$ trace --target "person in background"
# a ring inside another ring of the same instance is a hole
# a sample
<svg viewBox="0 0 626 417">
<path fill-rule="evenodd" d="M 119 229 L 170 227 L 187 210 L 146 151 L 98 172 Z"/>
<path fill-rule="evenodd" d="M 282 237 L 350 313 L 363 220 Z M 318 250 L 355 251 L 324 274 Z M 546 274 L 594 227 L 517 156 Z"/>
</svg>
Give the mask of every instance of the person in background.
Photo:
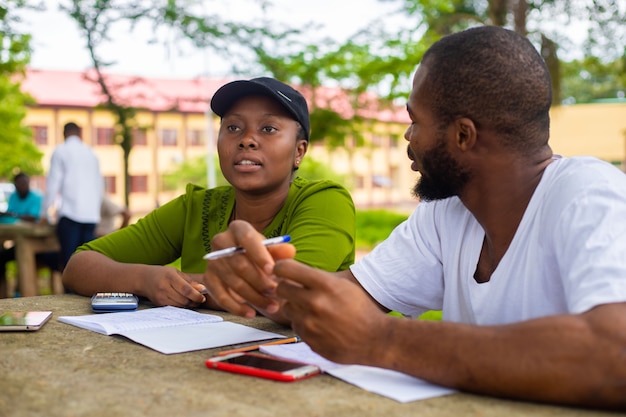
<svg viewBox="0 0 626 417">
<path fill-rule="evenodd" d="M 128 226 L 131 215 L 127 207 L 115 203 L 109 196 L 105 194 L 102 202 L 101 211 L 101 218 L 99 223 L 96 227 L 95 233 L 96 237 L 101 237 L 113 232 L 114 231 Z M 119 217 L 119 226 L 115 223 Z"/>
<path fill-rule="evenodd" d="M 42 196 L 39 192 L 30 189 L 30 179 L 28 175 L 24 173 L 19 173 L 14 176 L 13 182 L 16 190 L 10 195 L 6 212 L 0 212 L 0 223 L 14 223 L 20 220 L 30 222 L 39 221 L 42 201 Z"/>
<path fill-rule="evenodd" d="M 72 122 L 64 125 L 63 134 L 66 141 L 57 147 L 52 154 L 47 180 L 43 211 L 44 216 L 48 216 L 51 209 L 58 200 L 61 206 L 56 207 L 57 229 L 57 235 L 61 249 L 61 263 L 64 268 L 72 254 L 78 246 L 95 238 L 95 229 L 100 220 L 100 213 L 103 197 L 104 183 L 98 159 L 93 150 L 82 142 L 80 126 Z"/>
<path fill-rule="evenodd" d="M 0 223 L 8 224 L 20 221 L 30 223 L 34 223 L 40 221 L 40 213 L 42 205 L 42 196 L 39 192 L 30 189 L 30 179 L 28 175 L 24 173 L 18 173 L 14 178 L 15 191 L 9 196 L 7 212 L 0 212 Z M 15 246 L 5 247 L 0 247 L 0 298 L 4 298 L 7 296 L 6 269 L 7 262 L 15 260 Z M 58 253 L 54 252 L 48 253 L 37 253 L 36 258 L 37 262 L 44 264 L 54 270 L 59 270 L 58 259 Z"/>
<path fill-rule="evenodd" d="M 203 304 L 208 307 L 218 306 L 209 294 L 204 294 L 204 273 L 208 263 L 202 257 L 214 249 L 211 242 L 214 235 L 224 231 L 231 223 L 244 222 L 266 238 L 289 235 L 297 250 L 296 259 L 313 266 L 331 271 L 346 269 L 354 260 L 355 209 L 350 194 L 342 185 L 326 180 L 310 181 L 295 175 L 308 149 L 310 130 L 308 107 L 304 97 L 291 87 L 273 78 L 232 81 L 218 89 L 211 101 L 211 109 L 222 118 L 217 145 L 221 170 L 230 185 L 207 189 L 189 184 L 183 195 L 159 207 L 129 226 L 80 247 L 70 260 L 63 274 L 64 285 L 76 293 L 89 296 L 97 292 L 126 292 L 149 298 L 154 304 L 193 307 Z M 167 265 L 180 258 L 180 270 Z M 236 270 L 230 273 L 250 273 Z"/>
<path fill-rule="evenodd" d="M 252 227 L 234 223 L 214 240 L 215 249 L 240 244 L 247 254 L 219 260 L 241 270 L 257 268 L 271 273 L 219 277 L 219 282 L 205 282 L 223 308 L 241 316 L 253 315 L 255 309 L 279 309 L 298 335 L 314 350 L 330 360 L 392 369 L 448 387 L 484 395 L 575 406 L 626 410 L 626 175 L 611 164 L 591 157 L 562 157 L 554 155 L 548 143 L 552 96 L 549 72 L 541 56 L 525 37 L 504 28 L 484 26 L 449 35 L 430 46 L 417 69 L 406 108 L 412 121 L 405 134 L 412 169 L 422 174 L 413 192 L 422 199 L 408 220 L 399 225 L 384 242 L 346 271 L 332 274 L 290 259 L 294 250 L 287 244 L 266 249 Z M 393 310 L 412 318 L 427 310 L 443 310 L 443 321 L 413 320 L 384 314 Z"/>
</svg>

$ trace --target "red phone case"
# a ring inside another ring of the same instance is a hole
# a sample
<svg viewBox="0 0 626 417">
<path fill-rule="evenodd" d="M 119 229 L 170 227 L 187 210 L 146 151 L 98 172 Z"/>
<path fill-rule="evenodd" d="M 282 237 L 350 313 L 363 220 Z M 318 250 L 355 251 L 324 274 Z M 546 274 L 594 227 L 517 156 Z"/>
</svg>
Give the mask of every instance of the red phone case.
<svg viewBox="0 0 626 417">
<path fill-rule="evenodd" d="M 206 366 L 210 368 L 230 372 L 252 376 L 283 382 L 292 382 L 312 377 L 319 374 L 320 370 L 316 368 L 309 373 L 303 375 L 297 376 L 286 374 L 276 371 L 269 370 L 221 361 L 213 360 L 210 358 L 205 361 Z M 300 364 L 303 366 L 313 366 L 303 363 L 282 359 L 276 359 L 282 362 L 288 362 Z M 246 355 L 255 356 L 265 356 L 252 353 L 246 353 Z"/>
</svg>

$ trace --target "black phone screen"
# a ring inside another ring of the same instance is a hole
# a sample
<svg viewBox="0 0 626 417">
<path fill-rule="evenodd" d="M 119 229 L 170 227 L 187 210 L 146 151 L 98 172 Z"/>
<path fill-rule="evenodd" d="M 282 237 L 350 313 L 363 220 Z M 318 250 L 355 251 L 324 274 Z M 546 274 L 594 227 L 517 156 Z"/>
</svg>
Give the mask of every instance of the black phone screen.
<svg viewBox="0 0 626 417">
<path fill-rule="evenodd" d="M 304 366 L 302 364 L 283 361 L 271 358 L 261 357 L 263 356 L 242 355 L 240 356 L 236 356 L 223 361 L 229 363 L 256 368 L 270 370 L 278 372 L 283 372 Z"/>
</svg>

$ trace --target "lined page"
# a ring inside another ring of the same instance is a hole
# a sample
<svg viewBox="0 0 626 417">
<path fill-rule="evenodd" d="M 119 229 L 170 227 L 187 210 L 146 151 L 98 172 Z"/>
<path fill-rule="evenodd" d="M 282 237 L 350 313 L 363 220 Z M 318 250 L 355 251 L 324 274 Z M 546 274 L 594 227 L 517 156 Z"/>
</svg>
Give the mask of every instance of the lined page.
<svg viewBox="0 0 626 417">
<path fill-rule="evenodd" d="M 59 321 L 106 335 L 119 334 L 128 331 L 200 324 L 214 323 L 224 321 L 220 316 L 200 313 L 192 310 L 170 306 L 166 306 L 127 312 L 104 313 L 79 316 L 62 316 L 58 317 Z"/>
</svg>

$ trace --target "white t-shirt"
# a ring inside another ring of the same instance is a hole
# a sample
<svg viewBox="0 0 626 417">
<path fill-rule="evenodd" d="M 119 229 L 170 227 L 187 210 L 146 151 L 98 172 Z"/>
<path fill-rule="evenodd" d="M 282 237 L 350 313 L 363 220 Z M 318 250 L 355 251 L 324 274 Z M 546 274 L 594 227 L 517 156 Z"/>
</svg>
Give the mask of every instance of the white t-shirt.
<svg viewBox="0 0 626 417">
<path fill-rule="evenodd" d="M 473 279 L 484 238 L 484 230 L 457 197 L 437 201 L 420 203 L 410 217 L 395 229 L 387 239 L 350 269 L 364 288 L 383 306 L 412 317 L 430 309 L 443 309 L 443 320 L 482 325 L 505 324 L 549 315 L 584 312 L 600 304 L 626 301 L 626 175 L 609 164 L 590 157 L 557 158 L 546 169 L 508 249 L 488 282 L 479 284 Z"/>
<path fill-rule="evenodd" d="M 49 215 L 48 211 L 60 198 L 60 205 L 57 209 L 57 220 L 62 217 L 66 217 L 76 222 L 83 223 L 93 223 L 97 224 L 100 220 L 100 212 L 104 189 L 104 181 L 101 173 L 98 159 L 94 152 L 76 136 L 69 136 L 64 142 L 55 149 L 52 155 L 47 179 L 45 200 L 42 214 Z"/>
</svg>

